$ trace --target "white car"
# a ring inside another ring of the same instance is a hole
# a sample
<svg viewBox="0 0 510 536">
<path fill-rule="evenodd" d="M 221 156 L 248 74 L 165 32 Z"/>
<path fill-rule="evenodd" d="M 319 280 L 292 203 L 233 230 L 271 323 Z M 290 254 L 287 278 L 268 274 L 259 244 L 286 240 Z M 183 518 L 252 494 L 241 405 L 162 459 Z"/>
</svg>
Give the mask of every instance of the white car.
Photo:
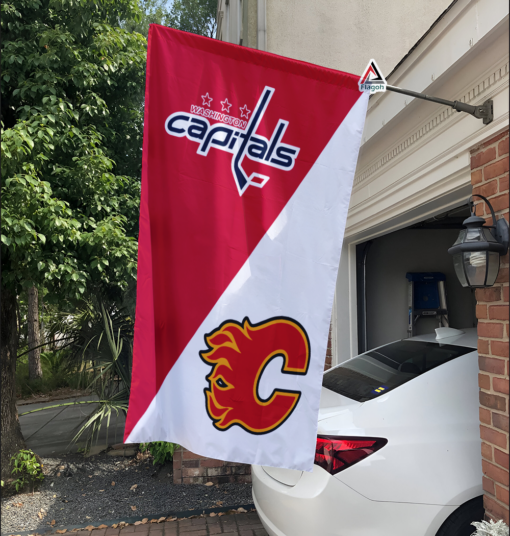
<svg viewBox="0 0 510 536">
<path fill-rule="evenodd" d="M 470 522 L 483 520 L 481 446 L 479 434 L 479 414 L 477 337 L 475 328 L 462 331 L 440 327 L 435 334 L 395 342 L 367 352 L 343 363 L 324 374 L 314 468 L 312 473 L 252 465 L 254 505 L 269 536 L 467 536 L 476 531 Z"/>
</svg>

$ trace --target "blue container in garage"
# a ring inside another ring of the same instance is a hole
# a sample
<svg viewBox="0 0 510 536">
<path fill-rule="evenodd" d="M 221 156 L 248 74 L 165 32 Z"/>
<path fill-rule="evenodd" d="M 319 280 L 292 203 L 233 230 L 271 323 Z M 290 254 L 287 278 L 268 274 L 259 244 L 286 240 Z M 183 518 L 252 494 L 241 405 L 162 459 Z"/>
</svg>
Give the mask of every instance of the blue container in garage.
<svg viewBox="0 0 510 536">
<path fill-rule="evenodd" d="M 440 308 L 439 286 L 437 282 L 446 280 L 444 273 L 434 272 L 425 272 L 423 273 L 407 273 L 406 276 L 409 282 L 414 281 L 414 309 L 436 309 Z"/>
<path fill-rule="evenodd" d="M 445 282 L 446 278 L 444 274 L 439 272 L 420 272 L 416 273 L 406 273 L 406 277 L 408 281 L 408 335 L 413 337 L 414 327 L 419 318 L 427 316 L 438 316 L 443 326 L 448 328 L 448 314 L 446 300 Z"/>
</svg>

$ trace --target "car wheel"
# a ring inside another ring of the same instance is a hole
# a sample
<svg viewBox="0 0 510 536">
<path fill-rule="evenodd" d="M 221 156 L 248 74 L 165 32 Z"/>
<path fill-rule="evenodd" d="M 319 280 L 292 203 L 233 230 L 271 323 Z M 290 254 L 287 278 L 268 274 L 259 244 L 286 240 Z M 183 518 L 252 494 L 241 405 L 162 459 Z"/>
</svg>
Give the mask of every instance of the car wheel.
<svg viewBox="0 0 510 536">
<path fill-rule="evenodd" d="M 471 536 L 475 531 L 475 527 L 470 524 L 474 521 L 481 521 L 484 517 L 483 496 L 480 496 L 473 499 L 460 506 L 447 518 L 436 534 L 436 536 Z"/>
</svg>

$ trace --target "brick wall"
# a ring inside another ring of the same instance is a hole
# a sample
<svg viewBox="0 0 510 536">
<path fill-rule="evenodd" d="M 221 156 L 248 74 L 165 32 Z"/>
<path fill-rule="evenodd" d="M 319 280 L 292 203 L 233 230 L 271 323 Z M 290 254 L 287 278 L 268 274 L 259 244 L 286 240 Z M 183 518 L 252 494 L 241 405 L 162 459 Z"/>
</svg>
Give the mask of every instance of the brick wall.
<svg viewBox="0 0 510 536">
<path fill-rule="evenodd" d="M 478 320 L 478 334 L 480 405 L 480 433 L 482 441 L 482 458 L 484 501 L 487 519 L 502 520 L 509 524 L 509 258 L 508 254 L 501 258 L 500 271 L 495 285 L 490 288 L 476 290 L 476 313 Z M 471 178 L 473 186 L 473 194 L 480 194 L 489 199 L 496 213 L 496 218 L 509 219 L 509 142 L 508 131 L 488 140 L 471 153 Z M 477 204 L 477 215 L 485 217 L 488 225 L 492 223 L 490 212 L 482 201 L 474 199 Z"/>
<path fill-rule="evenodd" d="M 232 482 L 241 483 L 251 483 L 251 465 L 229 462 L 202 457 L 185 449 L 181 448 L 174 453 L 173 462 L 173 480 L 174 484 L 205 484 L 212 481 L 214 485 Z"/>
</svg>

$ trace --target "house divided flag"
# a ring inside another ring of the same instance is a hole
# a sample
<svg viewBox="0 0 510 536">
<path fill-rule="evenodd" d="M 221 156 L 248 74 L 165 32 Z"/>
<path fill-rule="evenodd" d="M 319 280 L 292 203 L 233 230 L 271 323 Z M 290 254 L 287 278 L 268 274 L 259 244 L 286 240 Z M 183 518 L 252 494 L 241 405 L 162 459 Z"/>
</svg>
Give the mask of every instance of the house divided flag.
<svg viewBox="0 0 510 536">
<path fill-rule="evenodd" d="M 167 441 L 177 443 L 197 454 L 224 460 L 311 471 L 313 466 L 322 378 L 337 273 L 351 190 L 369 96 L 357 88 L 360 77 L 151 24 L 148 45 L 139 244 L 137 301 L 131 395 L 125 431 L 125 442 Z"/>
</svg>

